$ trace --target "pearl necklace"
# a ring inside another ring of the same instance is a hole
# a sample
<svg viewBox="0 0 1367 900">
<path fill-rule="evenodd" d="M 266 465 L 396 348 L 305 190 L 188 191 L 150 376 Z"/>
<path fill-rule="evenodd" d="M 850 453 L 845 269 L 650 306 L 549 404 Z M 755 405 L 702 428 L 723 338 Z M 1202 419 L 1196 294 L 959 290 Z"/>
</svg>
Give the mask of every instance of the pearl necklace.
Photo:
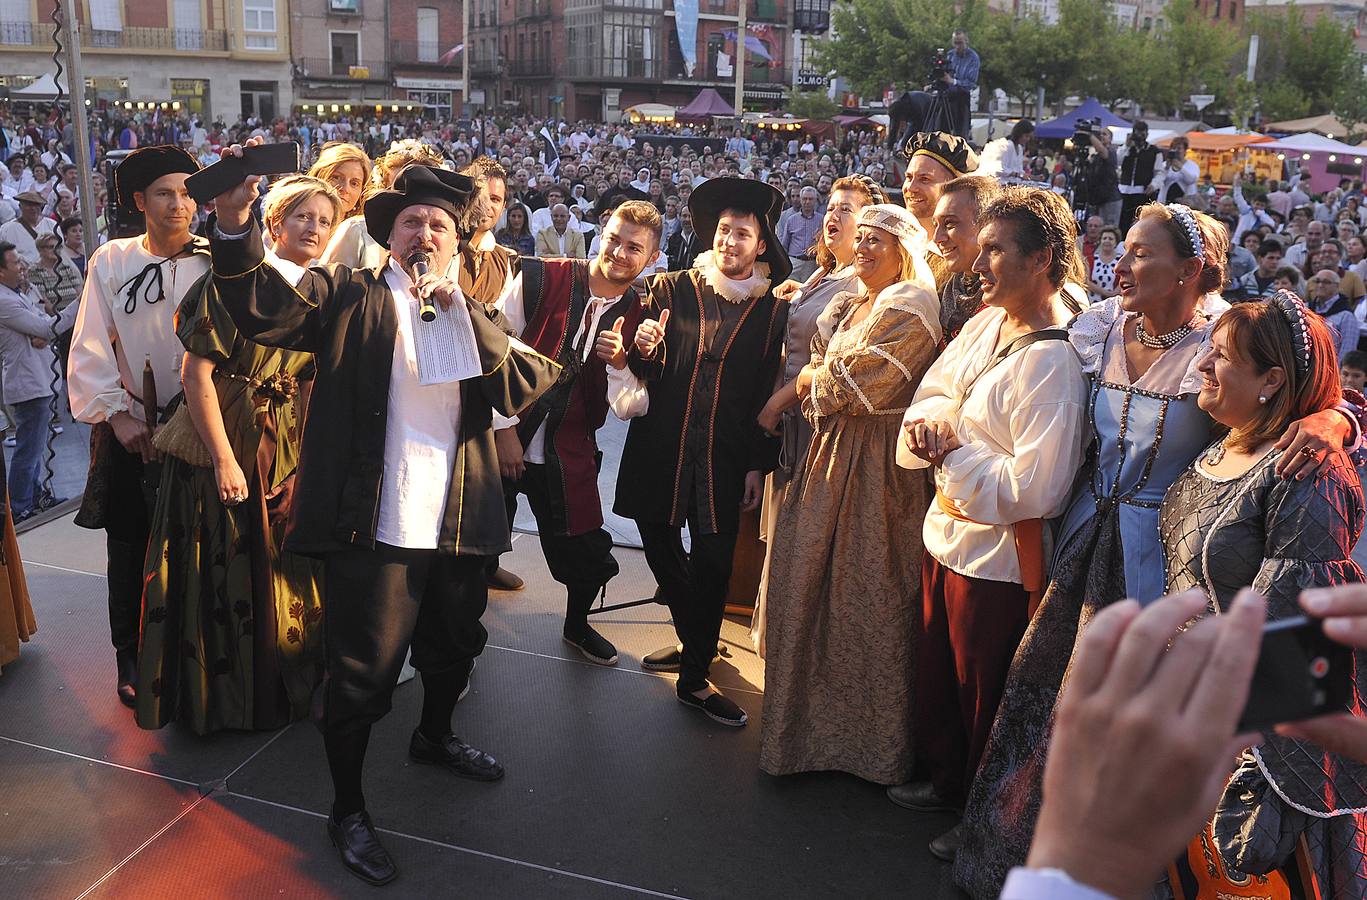
<svg viewBox="0 0 1367 900">
<path fill-rule="evenodd" d="M 1155 335 L 1149 334 L 1144 326 L 1144 319 L 1141 313 L 1137 323 L 1135 335 L 1141 344 L 1152 349 L 1167 350 L 1174 346 L 1193 331 L 1193 325 L 1194 319 L 1165 334 Z"/>
<path fill-rule="evenodd" d="M 1229 438 L 1227 435 L 1220 443 L 1210 449 L 1205 456 L 1204 461 L 1208 467 L 1214 467 L 1219 465 L 1225 457 L 1228 451 L 1228 444 Z"/>
</svg>

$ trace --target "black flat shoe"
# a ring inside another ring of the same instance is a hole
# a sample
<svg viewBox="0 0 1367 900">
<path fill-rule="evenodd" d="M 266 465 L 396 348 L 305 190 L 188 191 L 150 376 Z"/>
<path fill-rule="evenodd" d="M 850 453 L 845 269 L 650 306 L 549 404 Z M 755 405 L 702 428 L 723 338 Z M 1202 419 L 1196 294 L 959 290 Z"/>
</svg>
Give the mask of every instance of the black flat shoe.
<svg viewBox="0 0 1367 900">
<path fill-rule="evenodd" d="M 343 865 L 354 875 L 370 884 L 378 886 L 391 882 L 398 874 L 394 861 L 381 844 L 367 813 L 362 811 L 345 817 L 338 822 L 329 816 L 327 826 L 329 838 L 338 851 Z"/>
<path fill-rule="evenodd" d="M 117 662 L 118 677 L 117 688 L 117 695 L 122 704 L 130 708 L 136 708 L 136 689 L 135 685 L 137 673 L 135 659 L 119 658 Z"/>
<path fill-rule="evenodd" d="M 962 823 L 955 826 L 947 832 L 934 839 L 928 846 L 930 853 L 939 860 L 950 863 L 954 862 L 958 851 L 962 845 L 964 837 Z"/>
<path fill-rule="evenodd" d="M 409 747 L 409 757 L 416 762 L 441 766 L 461 777 L 479 781 L 495 781 L 504 777 L 504 769 L 491 755 L 469 745 L 453 735 L 447 735 L 441 743 L 433 742 L 415 728 Z"/>
<path fill-rule="evenodd" d="M 921 812 L 939 812 L 943 811 L 958 812 L 960 808 L 954 804 L 944 800 L 935 792 L 933 785 L 929 782 L 911 782 L 887 788 L 886 795 L 891 802 L 906 809 Z"/>
<path fill-rule="evenodd" d="M 681 703 L 698 709 L 714 721 L 732 727 L 741 727 L 747 723 L 748 717 L 744 710 L 720 693 L 713 693 L 704 698 L 698 698 L 690 692 L 676 692 L 676 697 Z"/>
<path fill-rule="evenodd" d="M 564 641 L 579 650 L 582 656 L 590 662 L 603 666 L 615 666 L 619 660 L 619 656 L 615 647 L 592 628 L 588 626 L 582 634 L 563 633 L 562 637 Z"/>
<path fill-rule="evenodd" d="M 653 671 L 677 672 L 681 670 L 683 645 L 676 644 L 651 653 L 643 658 L 641 664 L 642 668 Z M 723 645 L 719 643 L 712 662 L 718 662 L 722 657 Z"/>
</svg>

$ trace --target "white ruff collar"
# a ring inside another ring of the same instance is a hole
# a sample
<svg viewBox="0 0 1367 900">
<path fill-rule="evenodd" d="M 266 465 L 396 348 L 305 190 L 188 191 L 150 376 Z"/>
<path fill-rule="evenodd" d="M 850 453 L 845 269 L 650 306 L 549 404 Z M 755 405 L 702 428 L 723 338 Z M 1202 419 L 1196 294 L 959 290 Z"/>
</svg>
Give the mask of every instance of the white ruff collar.
<svg viewBox="0 0 1367 900">
<path fill-rule="evenodd" d="M 701 270 L 703 279 L 719 296 L 731 303 L 738 304 L 750 299 L 762 296 L 770 289 L 770 268 L 767 263 L 756 261 L 753 266 L 752 275 L 747 279 L 740 280 L 732 279 L 721 272 L 714 262 L 712 251 L 708 250 L 695 259 L 695 267 Z"/>
</svg>

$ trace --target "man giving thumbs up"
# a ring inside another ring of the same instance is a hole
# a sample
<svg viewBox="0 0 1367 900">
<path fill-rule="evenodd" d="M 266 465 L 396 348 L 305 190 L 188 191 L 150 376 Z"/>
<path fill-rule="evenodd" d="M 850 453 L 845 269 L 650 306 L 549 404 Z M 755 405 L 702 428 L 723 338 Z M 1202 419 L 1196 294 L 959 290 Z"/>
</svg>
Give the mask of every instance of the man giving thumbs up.
<svg viewBox="0 0 1367 900">
<path fill-rule="evenodd" d="M 595 597 L 619 570 L 611 552 L 612 538 L 603 527 L 601 501 L 597 490 L 598 454 L 595 433 L 604 423 L 609 406 L 622 419 L 645 412 L 649 400 L 641 380 L 628 368 L 628 340 L 639 348 L 644 307 L 630 284 L 657 253 L 662 218 L 650 203 L 630 201 L 620 205 L 604 230 L 599 255 L 592 260 L 523 258 L 520 272 L 496 303 L 516 333 L 539 352 L 563 366 L 559 383 L 515 418 L 495 421 L 495 436 L 512 518 L 518 493 L 525 494 L 537 522 L 540 541 L 551 575 L 568 590 L 563 638 L 591 662 L 610 667 L 619 661 L 615 647 L 588 624 L 587 615 Z"/>
<path fill-rule="evenodd" d="M 614 512 L 637 520 L 647 561 L 670 608 L 679 643 L 649 655 L 641 662 L 647 669 L 680 671 L 676 698 L 724 725 L 744 726 L 747 713 L 712 687 L 707 678 L 719 635 L 741 510 L 758 507 L 764 473 L 774 467 L 778 443 L 758 426 L 757 417 L 777 381 L 788 306 L 774 297 L 772 287 L 785 279 L 791 266 L 773 233 L 783 195 L 762 182 L 732 177 L 708 180 L 691 195 L 689 203 L 696 233 L 712 247 L 689 270 L 666 273 L 648 282 L 650 308 L 659 315 L 638 325 L 627 365 L 648 380 L 648 412 L 632 422 L 623 453 Z M 684 553 L 680 528 L 689 525 L 692 551 Z"/>
</svg>

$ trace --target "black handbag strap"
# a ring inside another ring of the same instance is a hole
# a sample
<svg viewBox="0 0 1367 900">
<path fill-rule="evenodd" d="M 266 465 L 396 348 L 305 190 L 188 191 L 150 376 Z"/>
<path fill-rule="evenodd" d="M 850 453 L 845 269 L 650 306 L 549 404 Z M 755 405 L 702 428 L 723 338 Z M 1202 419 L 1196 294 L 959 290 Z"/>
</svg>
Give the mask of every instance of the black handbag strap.
<svg viewBox="0 0 1367 900">
<path fill-rule="evenodd" d="M 1013 354 L 1037 342 L 1056 340 L 1066 340 L 1068 336 L 1067 328 L 1046 328 L 1018 336 L 1000 350 L 989 365 L 976 375 L 963 394 L 964 401 L 971 395 L 971 391 L 980 379 Z"/>
</svg>

